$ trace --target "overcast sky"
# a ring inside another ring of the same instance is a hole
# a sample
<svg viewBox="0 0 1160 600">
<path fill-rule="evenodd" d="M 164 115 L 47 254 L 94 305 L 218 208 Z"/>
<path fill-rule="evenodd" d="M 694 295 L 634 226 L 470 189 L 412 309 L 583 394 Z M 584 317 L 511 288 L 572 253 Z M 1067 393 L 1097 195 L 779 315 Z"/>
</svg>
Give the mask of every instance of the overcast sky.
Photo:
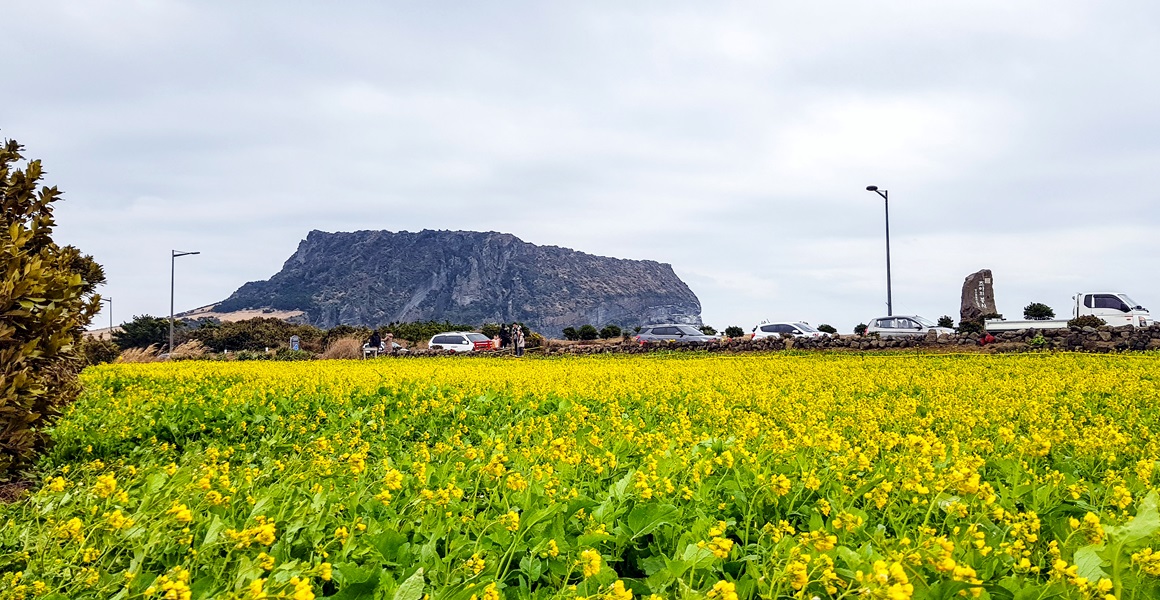
<svg viewBox="0 0 1160 600">
<path fill-rule="evenodd" d="M 1065 315 L 1075 291 L 1120 290 L 1160 313 L 1160 4 L 1153 1 L 705 2 L 237 2 L 0 0 L 5 52 L 0 137 L 17 139 L 47 167 L 49 184 L 63 189 L 56 240 L 78 246 L 105 266 L 117 323 L 137 314 L 168 315 L 170 249 L 202 251 L 177 260 L 177 311 L 221 301 L 242 284 L 274 275 L 309 231 L 458 229 L 508 232 L 535 244 L 564 246 L 593 254 L 668 262 L 700 298 L 707 324 L 751 327 L 762 319 L 802 319 L 848 330 L 886 311 L 884 201 L 864 188 L 871 183 L 889 191 L 894 313 L 957 317 L 962 279 L 978 269 L 992 268 L 999 311 L 1017 319 L 1027 302 L 1043 302 Z"/>
</svg>

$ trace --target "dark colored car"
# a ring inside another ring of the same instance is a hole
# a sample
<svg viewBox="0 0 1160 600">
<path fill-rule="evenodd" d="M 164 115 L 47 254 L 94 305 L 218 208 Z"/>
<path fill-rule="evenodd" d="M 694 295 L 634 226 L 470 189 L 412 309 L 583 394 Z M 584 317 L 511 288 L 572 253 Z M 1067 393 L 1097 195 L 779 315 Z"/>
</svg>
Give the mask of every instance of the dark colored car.
<svg viewBox="0 0 1160 600">
<path fill-rule="evenodd" d="M 634 339 L 643 344 L 662 342 L 687 342 L 702 343 L 719 340 L 719 335 L 706 335 L 694 326 L 681 324 L 644 325 Z"/>
</svg>

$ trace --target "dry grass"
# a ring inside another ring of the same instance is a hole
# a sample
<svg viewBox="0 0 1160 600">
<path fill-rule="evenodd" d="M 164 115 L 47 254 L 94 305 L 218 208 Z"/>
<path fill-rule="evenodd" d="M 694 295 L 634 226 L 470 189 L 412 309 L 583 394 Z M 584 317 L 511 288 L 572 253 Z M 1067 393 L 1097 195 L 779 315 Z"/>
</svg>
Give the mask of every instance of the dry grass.
<svg viewBox="0 0 1160 600">
<path fill-rule="evenodd" d="M 361 338 L 351 337 L 336 340 L 321 354 L 320 358 L 325 360 L 338 359 L 358 359 L 362 358 L 362 348 L 363 344 Z"/>
<path fill-rule="evenodd" d="M 190 340 L 177 346 L 170 355 L 170 360 L 186 360 L 203 358 L 210 350 L 198 340 Z"/>
<path fill-rule="evenodd" d="M 146 348 L 130 348 L 123 351 L 114 362 L 117 363 L 145 363 L 156 362 L 160 360 L 156 345 L 151 345 Z"/>
</svg>

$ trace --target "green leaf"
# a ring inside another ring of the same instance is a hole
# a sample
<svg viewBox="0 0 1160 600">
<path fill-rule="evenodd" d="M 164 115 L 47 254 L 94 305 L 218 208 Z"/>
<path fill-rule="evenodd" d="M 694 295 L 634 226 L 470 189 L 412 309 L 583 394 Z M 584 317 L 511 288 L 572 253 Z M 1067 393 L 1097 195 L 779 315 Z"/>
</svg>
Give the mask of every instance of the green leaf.
<svg viewBox="0 0 1160 600">
<path fill-rule="evenodd" d="M 636 539 L 653 532 L 662 525 L 674 523 L 673 519 L 679 515 L 679 510 L 673 505 L 658 505 L 652 504 L 635 507 L 627 516 L 626 523 L 631 532 L 632 539 Z"/>
<path fill-rule="evenodd" d="M 1079 575 L 1086 578 L 1093 583 L 1101 578 L 1108 578 L 1107 574 L 1102 568 L 1104 565 L 1104 560 L 1099 554 L 1106 547 L 1102 544 L 1092 544 L 1077 549 L 1074 555 L 1074 561 L 1077 567 Z"/>
<path fill-rule="evenodd" d="M 419 600 L 422 596 L 425 583 L 423 576 L 424 569 L 421 566 L 417 571 L 402 583 L 398 588 L 393 596 L 393 600 Z"/>
<path fill-rule="evenodd" d="M 1160 510 L 1158 510 L 1158 495 L 1157 491 L 1152 491 L 1141 501 L 1134 519 L 1124 525 L 1106 528 L 1107 533 L 1119 544 L 1128 545 L 1151 536 L 1160 530 Z"/>
</svg>

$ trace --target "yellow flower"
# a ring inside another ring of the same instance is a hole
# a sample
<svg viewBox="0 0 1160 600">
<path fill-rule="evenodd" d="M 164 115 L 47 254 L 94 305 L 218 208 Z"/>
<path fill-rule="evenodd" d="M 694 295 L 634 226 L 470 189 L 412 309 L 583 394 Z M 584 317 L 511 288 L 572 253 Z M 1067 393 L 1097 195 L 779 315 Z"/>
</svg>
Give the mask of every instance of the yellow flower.
<svg viewBox="0 0 1160 600">
<path fill-rule="evenodd" d="M 263 552 L 258 555 L 256 560 L 257 564 L 264 570 L 269 571 L 273 569 L 275 565 L 275 558 Z"/>
<path fill-rule="evenodd" d="M 510 511 L 503 515 L 499 518 L 499 522 L 504 525 L 507 530 L 513 532 L 519 530 L 519 514 L 513 511 Z"/>
<path fill-rule="evenodd" d="M 592 549 L 586 549 L 581 552 L 579 562 L 582 569 L 583 576 L 586 578 L 593 576 L 599 573 L 601 569 L 601 555 L 596 551 Z"/>
<path fill-rule="evenodd" d="M 46 484 L 45 489 L 54 492 L 63 492 L 66 486 L 66 482 L 63 478 L 58 476 L 53 478 Z"/>
<path fill-rule="evenodd" d="M 633 596 L 633 592 L 630 590 L 625 588 L 623 580 L 617 580 L 608 592 L 606 596 L 608 600 L 631 600 Z"/>
<path fill-rule="evenodd" d="M 464 564 L 464 567 L 475 576 L 480 574 L 485 568 L 485 561 L 478 553 L 474 553 Z"/>
<path fill-rule="evenodd" d="M 719 580 L 708 593 L 708 597 L 714 600 L 739 600 L 735 590 L 735 583 L 721 580 Z"/>
<path fill-rule="evenodd" d="M 93 488 L 93 493 L 101 498 L 107 498 L 115 492 L 117 485 L 114 475 L 110 474 L 107 474 L 98 476 L 97 481 Z"/>
</svg>

